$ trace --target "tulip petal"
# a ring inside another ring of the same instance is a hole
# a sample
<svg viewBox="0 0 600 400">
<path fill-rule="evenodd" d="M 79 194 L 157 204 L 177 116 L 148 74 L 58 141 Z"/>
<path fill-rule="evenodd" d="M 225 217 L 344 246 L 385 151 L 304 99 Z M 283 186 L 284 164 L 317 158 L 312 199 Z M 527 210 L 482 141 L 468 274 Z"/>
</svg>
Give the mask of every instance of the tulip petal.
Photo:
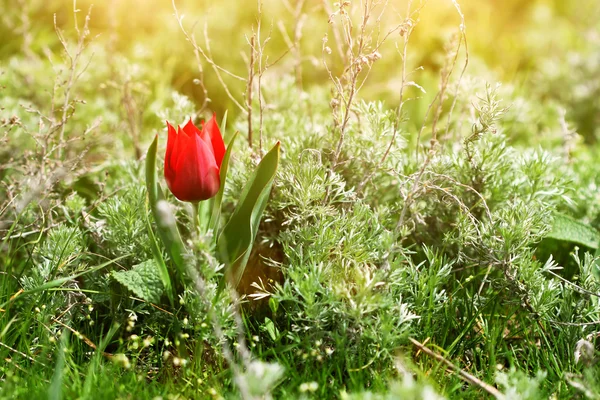
<svg viewBox="0 0 600 400">
<path fill-rule="evenodd" d="M 205 200 L 212 197 L 218 192 L 220 184 L 219 170 L 211 149 L 208 144 L 203 141 L 199 135 L 192 135 L 188 136 L 184 133 L 181 138 L 181 146 L 179 156 L 176 162 L 175 168 L 177 175 L 171 190 L 177 198 L 183 201 L 198 201 Z"/>
<path fill-rule="evenodd" d="M 189 136 L 178 126 L 177 134 L 177 138 L 173 147 L 171 158 L 171 167 L 173 171 L 177 171 L 177 165 L 181 156 L 185 154 L 188 144 Z"/>
<path fill-rule="evenodd" d="M 169 188 L 175 195 L 178 199 L 180 197 L 176 188 L 175 189 L 177 178 L 181 174 L 178 174 L 177 166 L 181 158 L 185 156 L 185 149 L 187 146 L 188 136 L 182 130 L 180 126 L 178 126 L 176 135 L 169 137 L 174 137 L 173 143 L 172 145 L 168 143 L 166 156 L 165 157 L 165 178 Z"/>
<path fill-rule="evenodd" d="M 220 168 L 222 161 L 226 151 L 224 142 L 216 120 L 216 114 L 213 114 L 212 118 L 207 122 L 203 126 L 203 131 L 208 133 L 217 165 Z"/>
<path fill-rule="evenodd" d="M 201 130 L 197 127 L 196 127 L 191 118 L 190 118 L 183 128 L 183 131 L 189 136 L 191 136 L 195 134 L 199 135 L 201 134 Z"/>
<path fill-rule="evenodd" d="M 206 129 L 206 125 L 202 124 L 202 129 L 198 128 L 193 122 L 191 118 L 190 119 L 183 128 L 184 132 L 189 135 L 198 135 L 204 142 L 208 144 L 215 157 L 217 161 L 217 166 L 220 166 L 224 152 L 224 145 L 222 139 L 221 140 L 223 151 L 223 155 L 219 154 L 219 158 L 217 159 L 213 144 L 213 139 L 211 134 L 214 130 L 211 126 L 209 130 Z M 208 122 L 214 122 L 212 119 Z M 214 125 L 216 126 L 216 122 Z M 214 120 L 214 114 L 213 117 Z M 217 129 L 218 132 L 218 126 Z M 220 138 L 220 132 L 219 135 Z"/>
<path fill-rule="evenodd" d="M 167 147 L 165 157 L 164 166 L 164 170 L 165 178 L 169 181 L 173 181 L 175 176 L 175 171 L 172 164 L 172 159 L 177 140 L 177 134 L 173 126 L 167 121 L 168 133 Z"/>
</svg>

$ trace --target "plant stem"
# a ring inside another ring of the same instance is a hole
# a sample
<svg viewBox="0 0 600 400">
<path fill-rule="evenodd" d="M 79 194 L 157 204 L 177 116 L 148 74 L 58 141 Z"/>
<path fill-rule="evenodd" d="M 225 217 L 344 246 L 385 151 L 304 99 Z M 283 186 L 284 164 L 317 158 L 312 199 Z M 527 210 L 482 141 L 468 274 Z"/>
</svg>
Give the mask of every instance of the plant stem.
<svg viewBox="0 0 600 400">
<path fill-rule="evenodd" d="M 199 210 L 201 202 L 192 202 L 192 222 L 196 232 L 199 232 L 200 228 Z"/>
</svg>

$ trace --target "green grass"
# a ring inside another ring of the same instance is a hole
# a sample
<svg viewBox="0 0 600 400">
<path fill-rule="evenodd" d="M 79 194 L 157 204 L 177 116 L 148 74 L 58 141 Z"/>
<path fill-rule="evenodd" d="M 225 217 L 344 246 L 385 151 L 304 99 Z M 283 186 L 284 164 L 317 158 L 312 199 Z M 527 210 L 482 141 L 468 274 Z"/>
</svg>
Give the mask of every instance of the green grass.
<svg viewBox="0 0 600 400">
<path fill-rule="evenodd" d="M 459 2 L 466 19 L 470 65 L 460 79 L 465 54 L 454 5 L 434 2 L 420 11 L 408 51 L 407 68 L 414 83 L 406 87 L 402 112 L 397 111 L 402 62 L 393 45 L 403 46 L 403 37 L 396 33 L 380 50 L 382 60 L 368 61 L 356 77 L 368 79 L 347 108 L 354 68 L 346 68 L 336 49 L 333 29 L 345 20 L 329 25 L 319 2 L 306 2 L 300 77 L 294 55 L 276 26 L 280 19 L 290 32 L 296 18 L 281 2 L 264 2 L 262 35 L 272 17 L 276 20 L 263 62 L 285 56 L 261 75 L 262 98 L 252 98 L 253 148 L 247 143 L 248 118 L 227 95 L 208 62 L 203 63 L 210 108 L 198 111 L 205 101 L 192 48 L 179 28 L 168 3 L 133 12 L 132 3 L 121 3 L 111 12 L 102 5 L 91 14 L 90 33 L 78 49 L 70 4 L 58 1 L 8 4 L 0 32 L 8 38 L 0 44 L 0 355 L 0 398 L 103 399 L 264 398 L 299 399 L 492 398 L 488 384 L 509 399 L 600 398 L 597 340 L 600 315 L 600 265 L 593 235 L 600 229 L 599 63 L 597 5 L 507 1 L 500 11 L 474 1 Z M 232 292 L 217 289 L 224 273 L 211 240 L 194 232 L 191 207 L 166 194 L 191 257 L 184 262 L 207 284 L 202 296 L 195 275 L 178 268 L 158 238 L 145 187 L 144 153 L 157 133 L 160 168 L 166 144 L 165 118 L 176 125 L 191 117 L 197 121 L 228 109 L 227 139 L 238 130 L 223 198 L 223 220 L 231 217 L 244 185 L 260 159 L 259 137 L 262 130 L 263 153 L 280 140 L 282 160 L 240 287 L 241 305 Z M 245 77 L 247 66 L 233 58 L 234 48 L 249 52 L 243 35 L 255 22 L 255 8 L 230 1 L 219 6 L 178 2 L 179 13 L 186 13 L 185 27 L 206 9 L 215 62 Z M 342 86 L 334 86 L 323 65 L 322 40 L 325 31 L 334 54 L 326 60 Z M 233 96 L 246 107 L 245 83 L 223 73 Z M 53 9 L 71 55 L 79 54 L 76 64 L 65 55 L 52 24 Z M 171 288 L 164 289 L 155 259 L 165 264 Z M 381 28 L 395 27 L 397 14 L 386 12 Z M 354 24 L 360 24 L 360 7 L 349 8 Z M 454 366 L 419 349 L 413 338 Z M 552 227 L 573 224 L 558 236 Z M 435 100 L 441 84 L 445 94 L 442 103 Z M 446 85 L 444 72 L 455 65 Z M 457 371 L 475 378 L 468 383 Z M 77 27 L 83 32 L 83 10 Z"/>
</svg>

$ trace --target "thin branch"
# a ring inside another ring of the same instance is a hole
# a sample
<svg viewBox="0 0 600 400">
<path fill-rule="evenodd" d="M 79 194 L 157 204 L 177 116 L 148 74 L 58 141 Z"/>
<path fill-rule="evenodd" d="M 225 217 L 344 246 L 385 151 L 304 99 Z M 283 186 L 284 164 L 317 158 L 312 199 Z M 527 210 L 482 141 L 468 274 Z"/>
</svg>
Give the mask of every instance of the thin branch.
<svg viewBox="0 0 600 400">
<path fill-rule="evenodd" d="M 469 373 L 457 367 L 450 361 L 445 358 L 441 355 L 434 352 L 413 338 L 409 338 L 410 342 L 421 351 L 445 365 L 449 371 L 456 373 L 466 382 L 481 388 L 494 397 L 499 400 L 503 400 L 506 398 L 504 394 L 500 392 L 497 388 L 486 383 Z"/>
<path fill-rule="evenodd" d="M 175 16 L 182 31 L 187 40 L 191 43 L 193 47 L 199 74 L 198 83 L 203 93 L 203 102 L 198 113 L 202 113 L 206 108 L 211 99 L 208 96 L 208 91 L 205 85 L 204 80 L 204 71 L 201 60 L 200 55 L 203 54 L 202 49 L 197 44 L 194 34 L 190 35 L 184 27 L 182 22 L 183 18 L 179 16 L 178 11 L 175 4 L 175 0 L 172 1 L 174 10 Z"/>
<path fill-rule="evenodd" d="M 47 365 L 31 357 L 24 353 L 5 344 L 1 342 L 0 341 L 0 346 L 1 346 L 29 360 L 29 361 L 43 365 L 45 367 L 47 367 Z"/>
<path fill-rule="evenodd" d="M 581 327 L 587 326 L 600 325 L 600 321 L 586 322 L 581 323 L 565 322 L 557 321 L 548 319 L 545 321 L 547 321 L 554 324 L 566 326 Z"/>
<path fill-rule="evenodd" d="M 445 93 L 448 86 L 448 82 L 454 70 L 458 57 L 462 42 L 466 40 L 464 21 L 464 17 L 456 0 L 452 0 L 456 7 L 461 19 L 461 24 L 459 29 L 461 33 L 455 52 L 451 60 L 441 71 L 440 89 L 428 107 L 425 117 L 417 138 L 416 153 L 417 161 L 420 138 L 425 126 L 428 116 L 434 105 L 437 101 L 437 107 L 433 118 L 432 127 L 432 137 L 430 141 L 431 147 L 424 162 L 418 173 L 417 177 L 414 181 L 410 190 L 405 199 L 401 214 L 396 227 L 396 233 L 400 230 L 404 224 L 408 208 L 412 202 L 417 191 L 417 187 L 420 182 L 422 177 L 430 163 L 436 153 L 436 147 L 438 143 L 436 126 L 442 112 Z M 462 70 L 459 79 L 459 83 L 462 78 L 467 65 L 466 63 Z M 467 48 L 465 43 L 465 53 Z"/>
<path fill-rule="evenodd" d="M 580 292 L 584 294 L 590 295 L 596 297 L 600 297 L 600 294 L 592 292 L 586 289 L 581 287 L 574 283 L 564 278 L 550 270 L 544 270 L 544 272 L 546 272 L 552 275 L 567 284 L 574 287 L 575 288 Z"/>
<path fill-rule="evenodd" d="M 247 125 L 247 138 L 249 147 L 252 148 L 253 142 L 252 115 L 253 86 L 255 62 L 255 57 L 256 53 L 255 44 L 256 35 L 254 32 L 249 41 L 250 51 L 250 58 L 248 64 L 248 75 L 246 91 L 246 103 Z"/>
<path fill-rule="evenodd" d="M 373 170 L 359 185 L 357 189 L 360 192 L 367 183 L 371 180 L 374 175 L 381 167 L 389 155 L 397 137 L 402 116 L 402 111 L 404 103 L 404 91 L 407 84 L 407 74 L 406 63 L 408 52 L 408 46 L 410 37 L 416 25 L 413 20 L 412 15 L 419 15 L 420 11 L 425 7 L 427 1 L 421 3 L 419 7 L 413 12 L 411 12 L 412 4 L 413 0 L 409 0 L 407 4 L 406 15 L 404 22 L 388 32 L 388 33 L 377 46 L 377 50 L 382 45 L 389 35 L 399 29 L 400 33 L 403 38 L 403 47 L 401 56 L 402 60 L 401 69 L 401 85 L 399 93 L 399 103 L 396 112 L 396 117 L 394 121 L 392 137 L 381 159 Z"/>
<path fill-rule="evenodd" d="M 458 80 L 456 85 L 456 89 L 451 107 L 448 116 L 447 125 L 446 129 L 445 136 L 447 136 L 449 132 L 451 118 L 458 99 L 458 95 L 463 77 L 469 63 L 469 57 L 468 44 L 466 36 L 466 32 L 465 19 L 464 15 L 457 0 L 452 0 L 452 2 L 457 11 L 459 15 L 461 20 L 460 29 L 461 35 L 461 39 L 459 42 L 459 50 L 461 42 L 463 42 L 465 47 L 465 61 Z M 457 51 L 457 57 L 458 55 L 458 49 Z"/>
<path fill-rule="evenodd" d="M 175 16 L 182 31 L 186 38 L 193 45 L 197 59 L 199 71 L 203 71 L 201 64 L 198 60 L 199 56 L 196 54 L 200 54 L 213 69 L 218 80 L 230 100 L 239 108 L 242 113 L 247 113 L 246 109 L 233 95 L 222 77 L 221 72 L 223 72 L 234 78 L 242 81 L 246 81 L 246 79 L 232 73 L 216 64 L 212 55 L 208 33 L 208 26 L 205 22 L 204 29 L 204 35 L 206 50 L 205 50 L 195 41 L 195 36 L 187 31 L 183 25 L 183 16 L 179 14 L 178 10 L 176 6 L 175 0 L 172 0 L 172 4 Z M 201 76 L 203 80 L 203 72 L 201 72 Z"/>
<path fill-rule="evenodd" d="M 85 47 L 85 40 L 89 34 L 89 30 L 88 28 L 92 9 L 91 5 L 86 16 L 82 33 L 78 26 L 76 0 L 73 1 L 74 12 L 75 28 L 78 34 L 78 41 L 74 56 L 70 54 L 67 43 L 61 30 L 57 27 L 56 14 L 54 14 L 54 28 L 61 44 L 70 62 L 69 74 L 64 91 L 64 99 L 62 107 L 62 116 L 59 124 L 60 128 L 59 139 L 59 143 L 64 143 L 64 137 L 69 108 L 71 91 L 77 76 L 77 63 Z M 60 147 L 58 155 L 58 159 L 62 158 L 62 147 Z"/>
</svg>

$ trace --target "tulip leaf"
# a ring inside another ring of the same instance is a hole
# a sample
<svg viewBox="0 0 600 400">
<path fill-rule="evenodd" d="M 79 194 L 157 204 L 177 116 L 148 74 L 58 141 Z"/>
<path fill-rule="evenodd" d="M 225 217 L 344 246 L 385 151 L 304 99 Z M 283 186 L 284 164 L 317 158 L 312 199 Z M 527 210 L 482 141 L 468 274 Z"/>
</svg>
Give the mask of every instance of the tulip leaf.
<svg viewBox="0 0 600 400">
<path fill-rule="evenodd" d="M 222 137 L 225 139 L 227 135 L 226 131 L 226 127 L 228 115 L 228 110 L 226 110 L 224 114 L 222 119 L 221 124 L 219 127 L 222 134 Z M 237 135 L 237 132 L 235 132 L 234 135 Z"/>
<path fill-rule="evenodd" d="M 217 246 L 221 259 L 225 264 L 226 278 L 234 288 L 238 286 L 249 258 L 259 225 L 269 197 L 279 161 L 280 142 L 278 143 L 265 155 L 246 184 L 241 194 L 240 199 L 231 217 L 219 236 Z"/>
<path fill-rule="evenodd" d="M 177 230 L 176 225 L 159 210 L 159 204 L 164 198 L 163 193 L 157 181 L 156 164 L 158 141 L 158 134 L 150 146 L 146 156 L 146 183 L 151 211 L 156 223 L 158 235 L 166 249 L 168 254 L 180 270 L 183 271 L 183 256 L 185 248 Z M 157 256 L 161 253 L 157 249 L 153 249 L 154 254 L 159 270 L 159 274 L 165 288 L 172 288 L 172 286 L 167 267 L 164 262 L 161 262 L 162 257 Z M 154 237 L 149 225 L 149 233 L 152 239 Z"/>
<path fill-rule="evenodd" d="M 209 227 L 215 234 L 220 222 L 221 208 L 222 201 L 226 180 L 229 164 L 231 154 L 233 145 L 238 135 L 236 131 L 228 143 L 225 155 L 224 155 L 220 169 L 220 188 L 217 194 L 213 199 L 213 206 L 211 218 L 209 223 Z"/>
<path fill-rule="evenodd" d="M 170 275 L 159 246 L 156 240 L 148 215 L 148 210 L 146 210 L 146 225 L 151 244 L 152 251 L 154 258 L 157 264 L 158 273 L 160 278 L 168 297 L 172 306 L 174 303 L 174 295 L 171 282 Z"/>
<path fill-rule="evenodd" d="M 546 237 L 553 239 L 575 243 L 594 249 L 598 249 L 600 246 L 600 234 L 596 229 L 577 220 L 569 216 L 559 213 L 555 213 L 551 232 Z"/>
</svg>

